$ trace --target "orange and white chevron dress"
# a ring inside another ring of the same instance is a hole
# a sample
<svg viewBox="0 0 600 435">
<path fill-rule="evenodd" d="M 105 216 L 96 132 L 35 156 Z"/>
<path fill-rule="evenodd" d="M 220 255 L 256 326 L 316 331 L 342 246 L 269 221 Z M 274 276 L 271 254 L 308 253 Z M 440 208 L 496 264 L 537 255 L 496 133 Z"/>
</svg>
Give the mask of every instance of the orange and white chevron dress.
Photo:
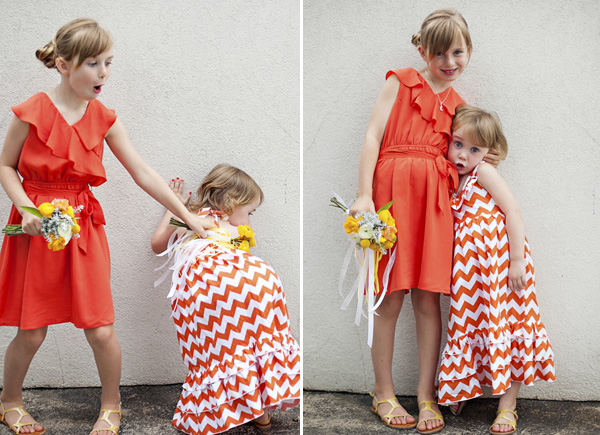
<svg viewBox="0 0 600 435">
<path fill-rule="evenodd" d="M 207 231 L 209 238 L 201 239 L 183 236 L 169 242 L 170 248 L 174 253 L 175 265 L 171 290 L 173 316 L 183 360 L 189 369 L 172 423 L 178 429 L 188 434 L 199 435 L 220 433 L 259 417 L 266 411 L 277 408 L 285 410 L 298 405 L 300 397 L 300 359 L 299 346 L 290 333 L 288 313 L 283 288 L 275 271 L 260 258 L 231 246 L 228 232 L 217 229 Z"/>
<path fill-rule="evenodd" d="M 491 386 L 494 395 L 502 395 L 514 381 L 532 386 L 535 380 L 555 381 L 555 374 L 552 348 L 541 320 L 536 298 L 534 270 L 527 239 L 525 243 L 526 273 L 527 283 L 525 290 L 513 291 L 508 289 L 509 243 L 505 223 L 505 216 L 487 191 L 477 183 L 477 167 L 467 179 L 464 186 L 453 199 L 452 206 L 455 218 L 454 230 L 455 234 L 450 312 L 448 326 L 448 340 L 443 353 L 439 376 L 438 399 L 440 404 L 448 405 L 480 396 L 482 392 L 482 385 Z"/>
</svg>

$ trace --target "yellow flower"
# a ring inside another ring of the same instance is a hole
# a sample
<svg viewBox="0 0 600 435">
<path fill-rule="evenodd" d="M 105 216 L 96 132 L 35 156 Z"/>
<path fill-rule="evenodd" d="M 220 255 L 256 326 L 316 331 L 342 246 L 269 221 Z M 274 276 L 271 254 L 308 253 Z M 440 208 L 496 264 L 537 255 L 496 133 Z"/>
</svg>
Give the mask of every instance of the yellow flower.
<svg viewBox="0 0 600 435">
<path fill-rule="evenodd" d="M 254 237 L 254 233 L 251 227 L 247 225 L 239 225 L 238 228 L 238 232 L 240 237 L 242 238 L 249 239 L 253 237 Z"/>
<path fill-rule="evenodd" d="M 46 203 L 39 204 L 38 209 L 42 215 L 42 216 L 47 218 L 51 217 L 55 207 L 50 203 L 44 202 Z"/>
<path fill-rule="evenodd" d="M 243 240 L 238 247 L 238 249 L 242 250 L 246 252 L 249 252 L 249 246 L 250 248 L 248 241 L 244 240 Z"/>
<path fill-rule="evenodd" d="M 81 227 L 76 223 L 72 226 L 72 232 L 76 234 L 77 233 L 79 233 L 81 231 Z"/>
<path fill-rule="evenodd" d="M 387 224 L 388 224 L 389 219 L 392 218 L 391 213 L 388 211 L 390 210 L 382 210 L 378 215 L 379 219 L 383 222 Z"/>
<path fill-rule="evenodd" d="M 74 218 L 74 212 L 72 206 L 68 206 L 66 209 L 66 213 L 69 217 Z"/>
<path fill-rule="evenodd" d="M 364 239 L 360 241 L 360 246 L 363 248 L 369 248 L 371 244 L 369 240 L 368 239 Z"/>
<path fill-rule="evenodd" d="M 61 237 L 54 239 L 52 242 L 48 243 L 48 248 L 54 251 L 58 251 L 64 249 L 66 245 L 66 240 L 62 237 Z"/>
<path fill-rule="evenodd" d="M 393 241 L 386 241 L 384 244 L 384 248 L 387 249 L 391 249 L 393 247 L 394 243 Z"/>
<path fill-rule="evenodd" d="M 348 216 L 345 221 L 344 226 L 346 233 L 349 234 L 358 232 L 359 226 L 356 219 L 352 216 Z"/>
<path fill-rule="evenodd" d="M 384 244 L 387 240 L 385 237 L 381 237 L 379 241 L 380 244 Z"/>
<path fill-rule="evenodd" d="M 257 246 L 256 245 L 256 239 L 253 237 L 248 240 L 250 248 L 251 247 Z"/>
</svg>

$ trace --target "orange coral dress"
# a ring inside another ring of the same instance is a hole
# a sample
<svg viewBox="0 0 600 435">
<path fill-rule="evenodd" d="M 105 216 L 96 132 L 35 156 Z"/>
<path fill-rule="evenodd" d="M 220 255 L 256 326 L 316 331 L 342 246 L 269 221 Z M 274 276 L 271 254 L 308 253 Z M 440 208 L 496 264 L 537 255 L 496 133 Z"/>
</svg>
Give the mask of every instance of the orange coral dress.
<svg viewBox="0 0 600 435">
<path fill-rule="evenodd" d="M 457 188 L 458 177 L 454 168 L 445 158 L 451 134 L 451 126 L 456 107 L 465 101 L 451 88 L 441 93 L 440 97 L 443 101 L 442 110 L 438 98 L 423 77 L 414 69 L 407 68 L 388 72 L 386 78 L 394 74 L 400 81 L 399 91 L 388 120 L 374 175 L 373 196 L 376 209 L 394 199 L 391 212 L 396 221 L 398 232 L 396 259 L 389 278 L 388 292 L 417 288 L 434 292 L 449 294 L 452 268 L 453 225 L 453 215 L 450 205 L 451 192 Z M 379 265 L 380 283 L 389 258 L 386 254 Z"/>
<path fill-rule="evenodd" d="M 22 104 L 11 108 L 20 120 L 29 123 L 29 132 L 22 149 L 17 168 L 23 180 L 24 190 L 36 206 L 54 199 L 67 199 L 72 206 L 84 205 L 78 221 L 81 227 L 80 238 L 71 240 L 64 250 L 52 252 L 43 237 L 24 235 L 4 237 L 0 254 L 0 325 L 17 326 L 23 329 L 34 329 L 53 324 L 70 322 L 79 328 L 93 328 L 114 323 L 114 313 L 110 285 L 110 256 L 104 228 L 105 218 L 99 203 L 88 186 L 99 186 L 107 180 L 102 161 L 105 135 L 116 120 L 116 114 L 97 100 L 90 101 L 83 118 L 69 126 L 46 93 L 38 93 Z M 13 205 L 8 221 L 9 225 L 21 223 L 21 217 Z"/>
</svg>

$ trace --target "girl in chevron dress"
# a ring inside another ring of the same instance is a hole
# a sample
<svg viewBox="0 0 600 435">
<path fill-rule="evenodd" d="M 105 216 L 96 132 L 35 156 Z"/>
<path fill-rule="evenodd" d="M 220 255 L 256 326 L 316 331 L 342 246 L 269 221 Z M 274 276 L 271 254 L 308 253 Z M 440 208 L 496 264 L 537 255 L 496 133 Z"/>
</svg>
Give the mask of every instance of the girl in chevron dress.
<svg viewBox="0 0 600 435">
<path fill-rule="evenodd" d="M 542 323 L 536 298 L 534 270 L 518 204 L 507 185 L 494 167 L 481 161 L 488 151 L 496 151 L 504 158 L 507 152 L 507 143 L 496 117 L 480 109 L 464 105 L 458 108 L 453 123 L 453 134 L 447 157 L 457 168 L 460 178 L 459 189 L 452 202 L 455 219 L 455 234 L 450 313 L 448 327 L 448 341 L 443 354 L 439 376 L 438 396 L 440 404 L 451 405 L 451 412 L 459 414 L 466 400 L 481 396 L 483 385 L 492 387 L 493 395 L 501 395 L 496 419 L 490 428 L 492 434 L 513 433 L 516 429 L 516 400 L 521 384 L 532 385 L 537 380 L 555 381 L 553 351 Z"/>
<path fill-rule="evenodd" d="M 168 254 L 173 271 L 170 294 L 174 320 L 183 360 L 189 369 L 172 423 L 179 430 L 193 435 L 216 434 L 251 421 L 260 429 L 268 429 L 271 425 L 268 411 L 277 408 L 284 410 L 298 405 L 300 396 L 300 365 L 299 346 L 291 335 L 284 291 L 276 273 L 267 263 L 246 251 L 253 245 L 253 232 L 248 228 L 250 216 L 263 201 L 263 192 L 254 180 L 241 170 L 226 164 L 215 166 L 197 190 L 197 199 L 188 206 L 191 211 L 214 219 L 215 228 L 207 231 L 208 239 L 200 239 L 184 229 L 168 225 L 172 215 L 168 211 L 152 237 L 153 252 Z M 183 196 L 183 179 L 171 181 L 171 187 L 186 205 L 192 193 Z"/>
</svg>

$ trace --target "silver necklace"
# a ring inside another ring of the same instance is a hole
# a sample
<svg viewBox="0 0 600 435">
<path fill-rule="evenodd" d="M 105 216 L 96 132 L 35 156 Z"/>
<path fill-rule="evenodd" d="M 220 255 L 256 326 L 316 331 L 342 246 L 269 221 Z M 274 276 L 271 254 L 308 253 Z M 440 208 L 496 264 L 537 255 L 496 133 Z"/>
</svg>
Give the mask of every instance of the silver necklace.
<svg viewBox="0 0 600 435">
<path fill-rule="evenodd" d="M 448 91 L 444 100 L 441 100 L 438 93 L 437 89 L 433 81 L 430 77 L 426 67 L 425 71 L 430 83 L 431 83 L 435 92 L 436 97 L 437 97 L 440 104 L 439 108 L 441 112 L 442 110 L 443 112 L 443 103 L 445 102 L 449 95 L 450 91 L 450 87 L 449 86 Z"/>
</svg>

